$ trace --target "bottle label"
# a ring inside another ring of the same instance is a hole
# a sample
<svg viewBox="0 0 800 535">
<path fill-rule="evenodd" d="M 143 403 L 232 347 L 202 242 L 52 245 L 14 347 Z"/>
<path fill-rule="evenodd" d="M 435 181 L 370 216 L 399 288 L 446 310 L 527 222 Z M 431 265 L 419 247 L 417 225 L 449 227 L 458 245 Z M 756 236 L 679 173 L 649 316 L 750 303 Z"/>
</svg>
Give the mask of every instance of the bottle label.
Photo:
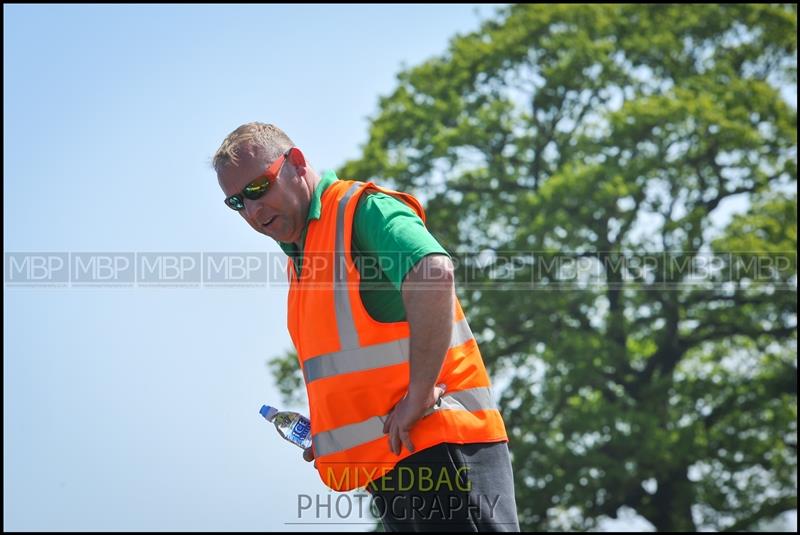
<svg viewBox="0 0 800 535">
<path fill-rule="evenodd" d="M 291 440 L 297 443 L 301 444 L 307 437 L 310 431 L 310 421 L 302 417 L 297 419 L 292 428 L 291 433 Z"/>
</svg>

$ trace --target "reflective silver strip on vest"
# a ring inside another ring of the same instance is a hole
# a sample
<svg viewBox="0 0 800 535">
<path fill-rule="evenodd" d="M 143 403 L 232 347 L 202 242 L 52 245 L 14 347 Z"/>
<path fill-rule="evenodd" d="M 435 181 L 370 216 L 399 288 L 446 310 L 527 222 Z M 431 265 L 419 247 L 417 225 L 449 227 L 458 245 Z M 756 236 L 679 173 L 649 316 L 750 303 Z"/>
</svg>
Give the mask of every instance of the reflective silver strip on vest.
<svg viewBox="0 0 800 535">
<path fill-rule="evenodd" d="M 404 338 L 395 341 L 326 354 L 304 361 L 303 370 L 306 384 L 318 379 L 342 374 L 398 364 L 409 361 L 409 338 Z"/>
<path fill-rule="evenodd" d="M 441 397 L 441 403 L 433 410 L 465 410 L 471 412 L 487 409 L 496 409 L 490 387 L 479 387 L 456 392 L 451 395 L 446 394 Z"/>
<path fill-rule="evenodd" d="M 349 295 L 346 267 L 346 261 L 344 233 L 345 227 L 345 211 L 348 203 L 353 194 L 359 189 L 359 183 L 354 183 L 348 190 L 338 204 L 335 241 L 334 268 L 335 277 L 334 284 L 334 300 L 339 339 L 343 350 L 358 348 L 359 344 L 356 329 L 352 317 L 352 308 Z"/>
<path fill-rule="evenodd" d="M 306 360 L 303 365 L 303 371 L 306 384 L 318 379 L 330 377 L 345 373 L 361 371 L 400 364 L 409 360 L 409 337 L 394 341 L 351 349 L 325 354 Z M 453 324 L 450 348 L 459 346 L 474 338 L 465 318 Z"/>
<path fill-rule="evenodd" d="M 449 348 L 453 348 L 461 345 L 474 338 L 474 336 L 469 326 L 465 317 L 453 324 L 453 328 Z"/>
<path fill-rule="evenodd" d="M 361 422 L 345 425 L 313 436 L 313 441 L 315 452 L 318 457 L 344 451 L 386 436 L 383 432 L 383 426 L 388 414 L 383 416 L 374 416 Z M 473 412 L 480 410 L 496 409 L 490 388 L 486 387 L 480 387 L 449 393 L 442 396 L 440 405 L 428 411 L 426 415 L 435 411 L 448 410 L 462 410 Z"/>
</svg>

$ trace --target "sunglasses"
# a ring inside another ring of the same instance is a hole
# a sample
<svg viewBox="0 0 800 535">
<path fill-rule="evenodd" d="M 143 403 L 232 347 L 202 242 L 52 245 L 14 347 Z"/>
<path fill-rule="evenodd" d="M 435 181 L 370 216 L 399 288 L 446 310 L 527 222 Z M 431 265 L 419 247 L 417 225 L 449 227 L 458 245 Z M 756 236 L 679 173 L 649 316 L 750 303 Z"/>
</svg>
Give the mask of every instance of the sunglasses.
<svg viewBox="0 0 800 535">
<path fill-rule="evenodd" d="M 240 211 L 245 208 L 244 199 L 256 200 L 262 197 L 268 190 L 272 182 L 276 180 L 284 162 L 292 149 L 283 154 L 278 158 L 266 169 L 264 173 L 251 182 L 238 194 L 233 195 L 225 199 L 225 204 L 235 211 Z"/>
</svg>

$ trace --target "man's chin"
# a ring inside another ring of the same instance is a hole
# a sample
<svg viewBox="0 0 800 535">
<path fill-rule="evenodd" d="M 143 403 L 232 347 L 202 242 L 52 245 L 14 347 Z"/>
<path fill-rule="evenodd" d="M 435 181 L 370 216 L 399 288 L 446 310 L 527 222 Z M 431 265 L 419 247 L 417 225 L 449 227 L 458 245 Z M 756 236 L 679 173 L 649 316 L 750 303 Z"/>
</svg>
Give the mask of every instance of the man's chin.
<svg viewBox="0 0 800 535">
<path fill-rule="evenodd" d="M 263 228 L 258 228 L 257 231 L 262 234 L 277 241 L 282 241 L 278 235 L 270 230 Z"/>
<path fill-rule="evenodd" d="M 261 233 L 279 242 L 286 243 L 292 243 L 296 241 L 293 236 L 288 235 L 286 232 L 279 230 L 265 229 L 267 230 L 261 230 Z"/>
</svg>

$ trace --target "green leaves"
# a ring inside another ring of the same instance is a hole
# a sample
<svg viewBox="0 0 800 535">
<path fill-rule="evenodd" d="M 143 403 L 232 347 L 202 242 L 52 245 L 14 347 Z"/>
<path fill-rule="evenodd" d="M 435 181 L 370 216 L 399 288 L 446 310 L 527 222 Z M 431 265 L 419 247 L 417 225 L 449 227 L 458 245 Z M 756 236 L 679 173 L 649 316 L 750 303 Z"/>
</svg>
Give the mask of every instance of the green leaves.
<svg viewBox="0 0 800 535">
<path fill-rule="evenodd" d="M 302 374 L 299 365 L 296 351 L 289 351 L 286 354 L 272 358 L 266 363 L 273 377 L 284 402 L 289 405 L 301 407 L 306 403 L 306 397 L 304 393 L 304 387 Z"/>
</svg>

